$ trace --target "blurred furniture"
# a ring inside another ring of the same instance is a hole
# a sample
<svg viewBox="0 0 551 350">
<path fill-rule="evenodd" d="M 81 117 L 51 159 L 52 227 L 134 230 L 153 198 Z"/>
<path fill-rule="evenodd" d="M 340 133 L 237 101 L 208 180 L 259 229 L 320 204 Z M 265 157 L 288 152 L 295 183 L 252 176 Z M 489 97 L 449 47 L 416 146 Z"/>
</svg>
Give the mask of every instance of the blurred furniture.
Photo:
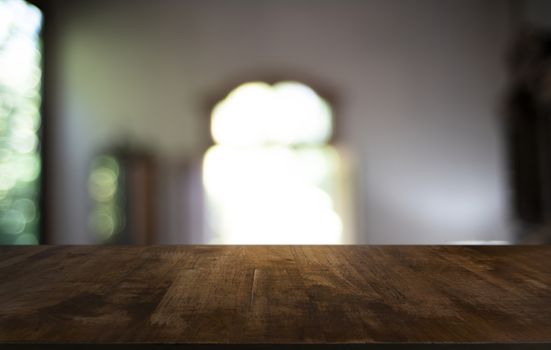
<svg viewBox="0 0 551 350">
<path fill-rule="evenodd" d="M 551 243 L 551 33 L 542 30 L 523 29 L 514 43 L 508 59 L 510 83 L 506 105 L 506 123 L 512 206 L 513 214 L 522 227 L 519 239 L 522 242 Z"/>
<path fill-rule="evenodd" d="M 121 148 L 97 156 L 94 160 L 90 172 L 89 189 L 92 205 L 90 216 L 90 224 L 92 232 L 98 243 L 123 244 L 150 244 L 154 242 L 154 233 L 156 221 L 156 193 L 155 189 L 157 172 L 154 159 L 149 153 L 132 151 L 125 148 Z"/>
<path fill-rule="evenodd" d="M 101 349 L 316 349 L 399 349 L 410 348 L 463 349 L 551 349 L 551 247 L 541 246 L 144 246 L 137 247 L 120 246 L 39 246 L 35 247 L 0 247 L 0 349 L 52 349 L 56 348 Z"/>
</svg>

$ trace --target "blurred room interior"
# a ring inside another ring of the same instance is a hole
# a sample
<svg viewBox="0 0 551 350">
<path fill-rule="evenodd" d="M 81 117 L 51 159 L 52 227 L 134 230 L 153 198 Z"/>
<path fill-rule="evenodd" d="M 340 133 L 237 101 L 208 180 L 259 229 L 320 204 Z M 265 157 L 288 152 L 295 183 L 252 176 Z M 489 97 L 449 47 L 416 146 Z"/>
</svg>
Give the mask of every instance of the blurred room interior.
<svg viewBox="0 0 551 350">
<path fill-rule="evenodd" d="M 0 0 L 0 244 L 359 244 L 550 243 L 551 234 L 551 1 L 541 0 L 336 0 L 161 0 L 71 0 Z"/>
</svg>

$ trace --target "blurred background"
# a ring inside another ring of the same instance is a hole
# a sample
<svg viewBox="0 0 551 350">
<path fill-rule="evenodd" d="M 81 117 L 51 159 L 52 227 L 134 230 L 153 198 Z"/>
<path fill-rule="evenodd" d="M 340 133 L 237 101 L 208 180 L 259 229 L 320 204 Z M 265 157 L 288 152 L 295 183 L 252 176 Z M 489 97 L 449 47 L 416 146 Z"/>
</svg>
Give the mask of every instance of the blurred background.
<svg viewBox="0 0 551 350">
<path fill-rule="evenodd" d="M 551 242 L 551 0 L 159 0 L 47 0 L 0 0 L 0 244 L 359 244 L 547 243 Z"/>
</svg>

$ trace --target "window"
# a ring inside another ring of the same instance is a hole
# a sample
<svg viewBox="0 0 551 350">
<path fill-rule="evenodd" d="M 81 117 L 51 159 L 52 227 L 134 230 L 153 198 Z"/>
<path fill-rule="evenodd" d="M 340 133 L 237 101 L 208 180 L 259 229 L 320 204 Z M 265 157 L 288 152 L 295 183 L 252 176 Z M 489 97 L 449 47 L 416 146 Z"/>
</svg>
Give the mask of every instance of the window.
<svg viewBox="0 0 551 350">
<path fill-rule="evenodd" d="M 331 106 L 311 88 L 298 82 L 282 82 L 272 85 L 261 82 L 250 82 L 239 86 L 215 106 L 211 115 L 211 132 L 215 145 L 208 150 L 203 162 L 203 181 L 207 199 L 206 222 L 212 243 L 233 244 L 337 244 L 343 242 L 343 227 L 341 179 L 341 158 L 338 151 L 328 143 L 333 133 L 333 118 Z"/>
<path fill-rule="evenodd" d="M 0 244 L 38 244 L 39 219 L 38 202 L 40 165 L 38 131 L 40 124 L 40 113 L 41 59 L 39 34 L 42 19 L 41 12 L 35 7 L 21 0 L 0 0 Z"/>
</svg>

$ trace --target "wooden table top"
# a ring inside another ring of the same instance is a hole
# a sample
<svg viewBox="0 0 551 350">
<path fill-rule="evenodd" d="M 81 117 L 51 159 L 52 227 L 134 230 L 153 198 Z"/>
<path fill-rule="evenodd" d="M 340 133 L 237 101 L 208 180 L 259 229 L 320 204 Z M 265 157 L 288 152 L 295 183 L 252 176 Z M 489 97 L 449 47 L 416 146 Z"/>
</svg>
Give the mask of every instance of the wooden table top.
<svg viewBox="0 0 551 350">
<path fill-rule="evenodd" d="M 388 344 L 501 343 L 505 344 L 540 343 L 551 349 L 551 247 L 537 246 L 464 247 L 456 246 L 143 246 L 137 247 L 40 246 L 36 247 L 0 247 L 0 347 L 16 347 L 25 344 L 45 344 L 148 345 L 177 344 L 182 347 L 197 348 L 196 343 L 212 348 L 241 344 L 265 344 L 260 347 L 294 344 L 294 349 L 314 344 L 359 348 Z"/>
</svg>

